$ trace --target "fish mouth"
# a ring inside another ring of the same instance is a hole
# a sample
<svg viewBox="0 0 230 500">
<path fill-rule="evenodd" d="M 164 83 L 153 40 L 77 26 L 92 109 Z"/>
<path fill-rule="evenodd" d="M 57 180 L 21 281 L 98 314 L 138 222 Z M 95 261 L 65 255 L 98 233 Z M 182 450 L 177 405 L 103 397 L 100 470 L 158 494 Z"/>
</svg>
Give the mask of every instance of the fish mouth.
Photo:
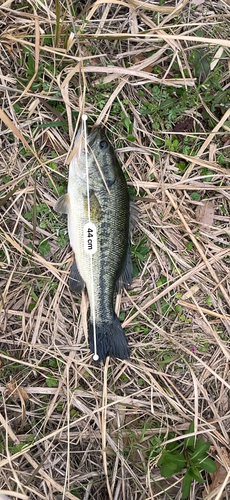
<svg viewBox="0 0 230 500">
<path fill-rule="evenodd" d="M 88 136 L 88 144 L 92 147 L 95 141 L 97 140 L 101 140 L 105 138 L 105 134 L 104 129 L 100 126 L 98 126 L 92 130 Z"/>
<path fill-rule="evenodd" d="M 80 122 L 75 139 L 75 147 L 82 145 L 81 146 L 81 152 L 84 151 L 85 147 L 85 133 L 86 131 L 86 135 L 87 145 L 91 147 L 92 148 L 96 140 L 101 140 L 106 139 L 105 133 L 103 128 L 100 125 L 95 128 L 94 128 L 89 134 L 87 124 L 85 129 L 85 126 L 81 123 Z"/>
<path fill-rule="evenodd" d="M 82 160 L 85 156 L 86 151 L 85 150 L 85 146 L 87 146 L 87 151 L 88 155 L 94 155 L 94 146 L 95 146 L 102 141 L 106 140 L 105 129 L 100 126 L 95 127 L 89 134 L 87 124 L 83 123 L 81 119 L 75 138 L 74 145 L 74 158 L 80 166 Z M 88 167 L 89 175 L 94 171 L 93 167 L 92 170 L 89 162 Z"/>
</svg>

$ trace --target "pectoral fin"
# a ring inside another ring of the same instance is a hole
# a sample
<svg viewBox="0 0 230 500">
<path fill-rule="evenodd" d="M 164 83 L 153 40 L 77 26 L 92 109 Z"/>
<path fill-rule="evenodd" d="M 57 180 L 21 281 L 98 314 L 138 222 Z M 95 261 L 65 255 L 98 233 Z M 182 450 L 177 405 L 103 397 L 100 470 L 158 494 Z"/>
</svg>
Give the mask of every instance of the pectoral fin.
<svg viewBox="0 0 230 500">
<path fill-rule="evenodd" d="M 66 195 L 61 196 L 56 202 L 54 206 L 54 210 L 62 214 L 68 214 L 69 211 L 70 199 L 68 194 L 64 194 Z"/>
<path fill-rule="evenodd" d="M 77 266 L 75 258 L 74 261 L 71 271 L 69 281 L 69 286 L 71 291 L 77 293 L 79 293 L 84 289 L 85 285 L 85 284 L 79 272 Z"/>
<path fill-rule="evenodd" d="M 131 258 L 130 250 L 129 246 L 128 248 L 125 263 L 121 274 L 119 278 L 116 283 L 116 287 L 118 291 L 121 287 L 122 288 L 128 289 L 130 286 L 132 282 L 133 276 L 133 266 Z"/>
</svg>

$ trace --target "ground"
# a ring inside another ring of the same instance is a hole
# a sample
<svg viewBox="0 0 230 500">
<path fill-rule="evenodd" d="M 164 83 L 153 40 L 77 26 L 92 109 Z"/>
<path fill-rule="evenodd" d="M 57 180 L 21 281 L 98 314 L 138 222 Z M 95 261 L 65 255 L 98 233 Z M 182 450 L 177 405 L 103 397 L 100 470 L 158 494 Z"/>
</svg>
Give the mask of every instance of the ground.
<svg viewBox="0 0 230 500">
<path fill-rule="evenodd" d="M 228 499 L 230 410 L 229 394 L 230 382 L 228 365 L 230 354 L 229 243 L 230 182 L 229 167 L 230 137 L 230 52 L 229 1 L 184 0 L 177 5 L 172 1 L 108 0 L 31 2 L 10 0 L 0 5 L 0 142 L 0 286 L 0 390 L 2 395 L 0 418 L 0 498 L 32 499 L 129 500 Z M 131 201 L 131 253 L 135 272 L 131 290 L 117 294 L 116 307 L 131 349 L 130 360 L 107 360 L 105 366 L 94 364 L 87 342 L 87 296 L 74 296 L 69 290 L 68 279 L 73 259 L 68 237 L 66 219 L 52 210 L 57 198 L 66 192 L 73 140 L 82 112 L 87 114 L 89 127 L 103 123 L 125 173 Z"/>
</svg>

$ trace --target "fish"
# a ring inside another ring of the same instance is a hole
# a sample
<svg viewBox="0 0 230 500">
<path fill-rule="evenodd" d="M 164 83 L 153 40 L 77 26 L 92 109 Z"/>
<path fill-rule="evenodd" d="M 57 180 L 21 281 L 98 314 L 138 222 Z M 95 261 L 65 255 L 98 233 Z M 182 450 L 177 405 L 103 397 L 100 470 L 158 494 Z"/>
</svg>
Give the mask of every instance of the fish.
<svg viewBox="0 0 230 500">
<path fill-rule="evenodd" d="M 75 150 L 77 151 L 72 160 L 69 167 L 68 192 L 56 201 L 54 208 L 57 212 L 68 214 L 68 230 L 70 242 L 75 257 L 69 280 L 69 284 L 71 292 L 79 293 L 86 288 L 88 294 L 90 306 L 90 315 L 88 323 L 88 338 L 91 352 L 97 354 L 99 361 L 105 362 L 107 356 L 123 360 L 130 357 L 130 350 L 123 329 L 114 309 L 114 302 L 116 291 L 123 287 L 128 289 L 132 283 L 133 271 L 129 241 L 129 229 L 130 209 L 128 188 L 124 174 L 103 127 L 97 126 L 89 135 L 87 132 L 87 150 L 85 150 L 85 139 L 81 125 L 75 140 Z M 94 225 L 96 236 L 96 249 L 92 255 L 86 253 L 84 238 L 84 229 L 89 222 Z M 95 313 L 96 347 L 94 343 L 93 309 Z M 88 180 L 89 206 L 87 193 L 86 156 L 88 165 Z"/>
</svg>

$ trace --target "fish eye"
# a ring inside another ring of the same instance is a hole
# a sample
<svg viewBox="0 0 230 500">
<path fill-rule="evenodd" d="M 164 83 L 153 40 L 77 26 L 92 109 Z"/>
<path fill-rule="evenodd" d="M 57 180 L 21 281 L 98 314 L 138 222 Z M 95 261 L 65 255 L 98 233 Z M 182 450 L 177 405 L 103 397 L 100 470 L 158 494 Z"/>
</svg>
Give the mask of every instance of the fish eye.
<svg viewBox="0 0 230 500">
<path fill-rule="evenodd" d="M 108 145 L 109 144 L 105 141 L 101 141 L 100 144 L 100 148 L 102 149 L 106 149 Z"/>
</svg>

